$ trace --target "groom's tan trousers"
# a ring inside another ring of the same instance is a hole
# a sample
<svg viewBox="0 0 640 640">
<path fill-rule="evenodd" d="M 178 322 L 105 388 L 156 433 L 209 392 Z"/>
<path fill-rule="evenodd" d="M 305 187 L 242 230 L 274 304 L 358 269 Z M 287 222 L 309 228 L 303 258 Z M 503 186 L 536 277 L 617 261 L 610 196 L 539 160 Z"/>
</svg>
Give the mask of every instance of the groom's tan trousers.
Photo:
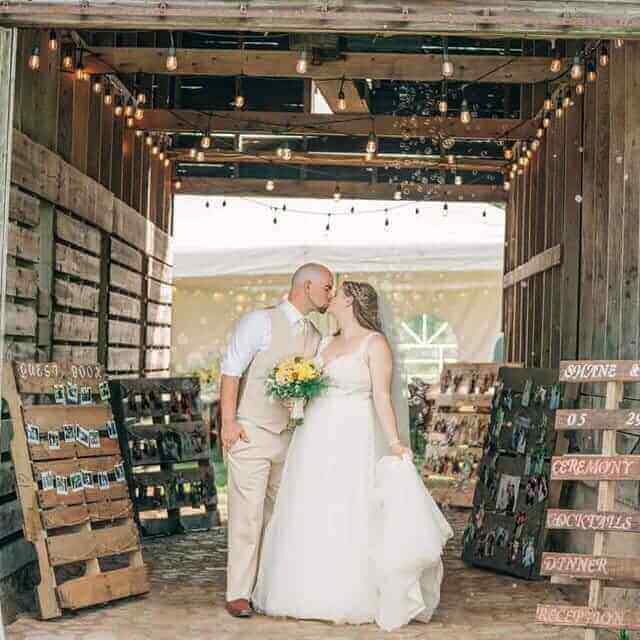
<svg viewBox="0 0 640 640">
<path fill-rule="evenodd" d="M 255 584 L 263 531 L 272 513 L 291 436 L 290 430 L 277 434 L 246 422 L 241 421 L 250 442 L 238 441 L 227 453 L 228 483 L 228 545 L 227 600 L 245 599 L 249 600 Z"/>
</svg>

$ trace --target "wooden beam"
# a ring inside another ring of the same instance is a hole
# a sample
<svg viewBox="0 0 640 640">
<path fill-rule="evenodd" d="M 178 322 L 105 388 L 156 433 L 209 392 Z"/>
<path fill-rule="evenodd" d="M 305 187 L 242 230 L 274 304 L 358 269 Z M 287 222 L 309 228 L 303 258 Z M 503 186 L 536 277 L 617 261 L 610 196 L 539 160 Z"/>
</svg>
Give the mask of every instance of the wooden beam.
<svg viewBox="0 0 640 640">
<path fill-rule="evenodd" d="M 255 179 L 236 179 L 197 177 L 187 177 L 182 179 L 181 194 L 213 196 L 227 195 L 244 197 L 253 196 L 300 198 L 333 198 L 336 181 L 317 181 L 275 180 L 275 189 L 272 193 L 265 190 L 265 180 Z M 422 193 L 415 193 L 415 200 L 436 201 L 497 202 L 505 200 L 505 193 L 500 187 L 484 185 L 464 185 L 460 186 L 448 185 L 431 185 Z M 342 197 L 346 199 L 361 199 L 392 200 L 397 186 L 386 183 L 369 184 L 371 183 L 345 181 L 340 183 Z"/>
<path fill-rule="evenodd" d="M 398 137 L 401 133 L 397 126 L 397 117 L 390 115 L 348 115 L 245 111 L 245 112 L 224 111 L 204 112 L 192 110 L 177 110 L 151 109 L 146 111 L 141 125 L 146 130 L 158 132 L 201 132 L 208 130 L 214 133 L 239 133 L 247 135 L 254 133 L 285 133 L 299 135 L 325 135 L 368 136 L 373 129 L 378 137 Z M 517 139 L 534 138 L 538 124 L 533 120 L 503 119 L 473 119 L 469 125 L 462 124 L 459 118 L 434 117 L 421 119 L 411 131 L 413 137 L 427 137 L 440 136 L 471 139 Z"/>
<path fill-rule="evenodd" d="M 524 264 L 505 274 L 503 280 L 504 289 L 510 287 L 537 274 L 544 272 L 561 263 L 562 255 L 562 249 L 561 245 L 556 245 L 532 258 Z"/>
<path fill-rule="evenodd" d="M 424 157 L 393 155 L 377 155 L 369 160 L 364 155 L 328 153 L 294 153 L 292 160 L 285 161 L 273 152 L 254 154 L 248 154 L 229 151 L 206 151 L 205 156 L 205 163 L 244 163 L 319 166 L 382 167 L 401 168 L 417 168 L 450 169 L 486 172 L 499 172 L 504 169 L 505 161 L 497 159 L 468 159 L 460 158 L 455 164 L 451 165 L 437 157 L 428 158 Z M 171 157 L 183 162 L 195 162 L 185 150 L 173 152 Z"/>
<path fill-rule="evenodd" d="M 15 0 L 0 4 L 0 23 L 22 26 L 58 27 L 62 26 L 89 29 L 166 29 L 197 28 L 202 30 L 277 31 L 315 31 L 319 32 L 400 34 L 405 33 L 452 33 L 491 36 L 505 35 L 575 37 L 614 35 L 640 35 L 640 2 L 633 0 L 567 0 L 563 3 L 534 0 L 525 3 L 520 0 L 442 0 L 436 3 L 408 0 L 400 4 L 392 0 L 342 0 L 338 3 L 314 0 L 301 0 L 293 4 L 288 0 L 272 0 L 258 4 L 241 2 L 231 3 L 226 0 L 175 0 L 170 3 L 133 0 L 118 0 L 118 10 L 114 11 L 113 0 L 93 0 L 89 3 L 72 0 Z"/>
<path fill-rule="evenodd" d="M 439 54 L 401 53 L 348 53 L 342 54 L 339 60 L 329 60 L 310 66 L 307 76 L 312 79 L 338 85 L 336 78 L 420 81 L 425 82 L 440 82 L 442 58 Z M 177 75 L 233 76 L 238 75 L 276 77 L 280 78 L 299 77 L 295 67 L 299 56 L 297 51 L 275 51 L 180 49 Z M 488 83 L 535 83 L 549 81 L 557 75 L 550 71 L 551 58 L 527 56 L 502 56 L 450 55 L 454 68 L 453 81 L 472 82 L 479 78 Z M 162 48 L 91 47 L 85 62 L 88 71 L 95 74 L 114 73 L 132 73 L 167 74 L 166 63 L 167 50 Z"/>
<path fill-rule="evenodd" d="M 362 99 L 353 81 L 347 80 L 343 82 L 334 80 L 324 80 L 316 82 L 316 87 L 326 101 L 333 113 L 370 113 L 369 107 L 366 101 Z M 345 110 L 340 110 L 339 105 L 339 97 L 341 87 L 346 105 Z"/>
</svg>

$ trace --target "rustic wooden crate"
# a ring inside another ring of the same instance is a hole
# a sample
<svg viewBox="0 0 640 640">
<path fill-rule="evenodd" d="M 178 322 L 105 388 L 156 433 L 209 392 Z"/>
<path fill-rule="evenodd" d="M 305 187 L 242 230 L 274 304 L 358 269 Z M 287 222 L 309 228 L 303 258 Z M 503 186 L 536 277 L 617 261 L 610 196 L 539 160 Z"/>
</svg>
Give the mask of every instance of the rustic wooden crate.
<svg viewBox="0 0 640 640">
<path fill-rule="evenodd" d="M 143 379 L 128 379 L 112 382 L 112 407 L 120 432 L 129 483 L 137 518 L 144 535 L 171 534 L 187 530 L 209 528 L 218 523 L 214 470 L 210 458 L 210 435 L 202 416 L 199 381 L 195 378 L 147 378 Z M 188 515 L 184 512 L 198 508 L 201 513 Z"/>
</svg>

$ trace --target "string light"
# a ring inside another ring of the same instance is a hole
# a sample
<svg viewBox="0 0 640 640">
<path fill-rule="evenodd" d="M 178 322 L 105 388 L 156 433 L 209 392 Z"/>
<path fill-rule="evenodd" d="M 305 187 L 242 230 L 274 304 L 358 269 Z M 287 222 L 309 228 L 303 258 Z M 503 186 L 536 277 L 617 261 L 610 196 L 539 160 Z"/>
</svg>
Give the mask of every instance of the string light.
<svg viewBox="0 0 640 640">
<path fill-rule="evenodd" d="M 553 41 L 552 46 L 552 51 L 551 53 L 552 57 L 552 61 L 550 67 L 551 72 L 557 73 L 561 70 L 562 66 L 562 62 L 555 44 L 555 41 Z"/>
<path fill-rule="evenodd" d="M 146 93 L 143 91 L 139 91 L 136 96 L 136 100 L 139 105 L 143 105 L 146 104 L 147 100 Z"/>
<path fill-rule="evenodd" d="M 290 161 L 293 157 L 293 153 L 291 149 L 288 144 L 289 143 L 285 143 L 282 150 L 282 159 L 286 161 Z"/>
<path fill-rule="evenodd" d="M 512 148 L 508 147 L 507 146 L 504 150 L 504 158 L 507 160 L 511 160 L 513 157 L 513 152 Z"/>
<path fill-rule="evenodd" d="M 544 128 L 542 124 L 543 123 L 541 123 L 536 132 L 536 137 L 539 139 L 543 138 L 544 134 Z"/>
<path fill-rule="evenodd" d="M 201 138 L 200 143 L 200 147 L 203 149 L 209 149 L 211 146 L 211 141 L 212 143 L 211 137 L 208 132 Z"/>
<path fill-rule="evenodd" d="M 543 117 L 542 123 L 544 128 L 546 129 L 550 127 L 551 123 L 551 119 L 549 113 L 545 113 Z"/>
<path fill-rule="evenodd" d="M 443 205 L 443 217 L 446 217 L 448 214 L 448 204 L 446 201 Z"/>
<path fill-rule="evenodd" d="M 153 137 L 149 134 L 148 133 L 145 139 L 145 144 L 150 147 L 153 146 L 154 142 L 154 141 Z"/>
<path fill-rule="evenodd" d="M 135 134 L 137 138 L 141 138 L 144 134 L 144 133 L 141 129 L 137 129 L 135 133 Z"/>
<path fill-rule="evenodd" d="M 113 97 L 111 91 L 110 84 L 107 84 L 105 87 L 103 102 L 105 106 L 111 106 L 113 102 Z"/>
<path fill-rule="evenodd" d="M 130 98 L 129 98 L 126 105 L 125 110 L 125 116 L 129 118 L 134 116 L 134 112 L 135 110 L 132 99 Z"/>
<path fill-rule="evenodd" d="M 455 164 L 456 159 L 454 154 L 448 154 L 447 157 L 447 162 L 450 166 L 451 165 Z"/>
<path fill-rule="evenodd" d="M 162 161 L 165 159 L 166 154 L 164 150 L 160 150 L 158 154 L 158 158 L 161 162 Z"/>
<path fill-rule="evenodd" d="M 472 118 L 469 108 L 468 100 L 463 99 L 461 104 L 461 108 L 460 119 L 463 124 L 468 124 L 471 122 Z"/>
<path fill-rule="evenodd" d="M 461 175 L 457 174 L 456 174 L 454 178 L 454 184 L 457 186 L 461 186 L 463 183 L 463 179 Z"/>
<path fill-rule="evenodd" d="M 164 166 L 165 168 L 169 168 L 171 166 L 171 162 L 170 158 L 165 158 L 164 162 Z"/>
<path fill-rule="evenodd" d="M 346 111 L 347 107 L 344 91 L 344 86 L 345 78 L 343 77 L 340 84 L 338 95 L 338 109 L 341 111 Z"/>
<path fill-rule="evenodd" d="M 395 188 L 393 199 L 397 201 L 402 200 L 402 191 L 400 187 L 401 186 L 396 186 L 396 190 Z"/>
<path fill-rule="evenodd" d="M 608 50 L 605 44 L 604 43 L 601 47 L 599 56 L 599 60 L 600 66 L 604 67 L 608 66 L 609 62 L 609 55 Z"/>
<path fill-rule="evenodd" d="M 274 191 L 275 187 L 275 184 L 273 180 L 271 179 L 270 179 L 266 181 L 266 186 L 265 184 L 266 191 L 270 192 Z"/>
<path fill-rule="evenodd" d="M 385 217 L 384 225 L 385 231 L 388 231 L 390 227 L 390 220 L 387 213 L 387 215 Z"/>
<path fill-rule="evenodd" d="M 93 82 L 92 86 L 94 94 L 98 95 L 102 93 L 103 89 L 103 85 L 100 77 L 96 77 Z"/>
<path fill-rule="evenodd" d="M 544 101 L 543 105 L 543 109 L 546 111 L 551 111 L 553 108 L 553 103 L 551 93 L 547 90 Z"/>
<path fill-rule="evenodd" d="M 59 46 L 58 40 L 57 37 L 55 30 L 51 29 L 49 33 L 48 47 L 51 52 L 54 52 L 58 50 Z"/>
<path fill-rule="evenodd" d="M 40 68 L 40 50 L 38 46 L 34 46 L 31 52 L 31 54 L 28 60 L 28 67 L 33 71 L 38 71 Z"/>
<path fill-rule="evenodd" d="M 571 96 L 570 91 L 568 88 L 565 94 L 562 99 L 562 104 L 565 109 L 570 107 L 571 103 Z"/>
<path fill-rule="evenodd" d="M 155 156 L 156 156 L 160 153 L 160 149 L 158 145 L 156 144 L 154 144 L 151 149 L 151 154 Z"/>
<path fill-rule="evenodd" d="M 624 40 L 619 38 L 615 39 L 614 40 L 614 44 L 615 48 L 621 48 L 624 44 Z"/>
<path fill-rule="evenodd" d="M 369 133 L 367 144 L 366 147 L 366 152 L 370 154 L 376 154 L 378 145 L 377 140 L 375 133 L 373 131 Z"/>
<path fill-rule="evenodd" d="M 62 66 L 64 70 L 70 71 L 73 67 L 74 63 L 73 62 L 73 56 L 69 53 L 67 53 L 63 56 L 62 61 Z"/>
<path fill-rule="evenodd" d="M 189 156 L 191 159 L 195 159 L 197 155 L 198 150 L 196 147 L 192 147 L 189 151 Z"/>
<path fill-rule="evenodd" d="M 308 55 L 307 50 L 303 48 L 300 52 L 296 65 L 296 70 L 298 74 L 303 75 L 307 73 L 308 69 Z"/>
<path fill-rule="evenodd" d="M 79 61 L 78 65 L 77 65 L 75 73 L 76 77 L 76 80 L 80 81 L 84 81 L 85 79 L 85 70 L 82 61 Z"/>
<path fill-rule="evenodd" d="M 416 208 L 415 210 L 415 214 L 418 215 L 420 213 L 419 208 Z"/>
<path fill-rule="evenodd" d="M 176 178 L 176 179 L 174 182 L 174 189 L 178 191 L 181 190 L 182 186 L 182 182 L 180 178 Z"/>
<path fill-rule="evenodd" d="M 438 110 L 441 115 L 445 116 L 448 112 L 447 89 L 446 81 L 442 81 L 440 101 L 438 103 Z"/>
<path fill-rule="evenodd" d="M 196 154 L 196 160 L 199 162 L 204 162 L 205 158 L 205 154 L 204 151 L 200 150 L 198 150 Z"/>
<path fill-rule="evenodd" d="M 127 117 L 126 120 L 126 124 L 127 128 L 134 128 L 135 126 L 135 118 L 133 117 Z"/>
<path fill-rule="evenodd" d="M 560 98 L 559 97 L 557 101 L 556 112 L 555 111 L 557 119 L 558 118 L 562 118 L 564 111 Z"/>
<path fill-rule="evenodd" d="M 511 188 L 511 183 L 509 180 L 505 180 L 503 183 L 503 188 L 505 191 L 509 191 Z"/>
<path fill-rule="evenodd" d="M 170 46 L 168 50 L 168 54 L 166 60 L 166 67 L 167 71 L 171 72 L 175 72 L 178 67 L 178 63 L 177 52 L 174 44 L 172 31 L 169 33 L 170 39 Z"/>
<path fill-rule="evenodd" d="M 331 215 L 331 213 L 328 213 L 326 226 L 325 227 L 325 231 L 328 232 L 330 231 Z"/>
<path fill-rule="evenodd" d="M 577 95 L 583 95 L 585 91 L 585 87 L 584 83 L 580 82 L 576 85 L 575 89 Z"/>
<path fill-rule="evenodd" d="M 482 213 L 482 217 L 485 218 L 487 217 L 487 213 L 486 210 L 483 210 Z"/>
<path fill-rule="evenodd" d="M 242 82 L 240 76 L 236 78 L 236 93 L 234 101 L 234 105 L 237 110 L 241 109 L 245 106 L 246 102 L 242 92 Z"/>
<path fill-rule="evenodd" d="M 143 120 L 144 116 L 144 111 L 142 107 L 138 105 L 135 109 L 134 114 L 134 116 L 135 120 L 139 121 Z"/>
<path fill-rule="evenodd" d="M 336 185 L 333 195 L 333 199 L 336 201 L 339 201 L 342 197 L 342 196 L 339 185 Z"/>
<path fill-rule="evenodd" d="M 541 144 L 539 139 L 534 139 L 531 143 L 531 148 L 534 152 L 538 150 Z"/>
<path fill-rule="evenodd" d="M 453 62 L 449 59 L 448 52 L 448 45 L 447 40 L 448 39 L 444 38 L 443 47 L 443 58 L 441 70 L 443 78 L 451 78 L 454 74 L 454 66 Z"/>
<path fill-rule="evenodd" d="M 590 83 L 594 83 L 597 79 L 597 71 L 595 63 L 592 61 L 590 61 L 587 66 L 587 81 Z"/>
<path fill-rule="evenodd" d="M 122 116 L 124 112 L 124 108 L 122 104 L 122 101 L 121 96 L 117 95 L 115 105 L 114 111 L 114 115 L 118 117 Z"/>
<path fill-rule="evenodd" d="M 583 75 L 583 66 L 580 57 L 576 55 L 573 60 L 571 68 L 570 73 L 572 79 L 577 80 L 581 79 Z"/>
</svg>

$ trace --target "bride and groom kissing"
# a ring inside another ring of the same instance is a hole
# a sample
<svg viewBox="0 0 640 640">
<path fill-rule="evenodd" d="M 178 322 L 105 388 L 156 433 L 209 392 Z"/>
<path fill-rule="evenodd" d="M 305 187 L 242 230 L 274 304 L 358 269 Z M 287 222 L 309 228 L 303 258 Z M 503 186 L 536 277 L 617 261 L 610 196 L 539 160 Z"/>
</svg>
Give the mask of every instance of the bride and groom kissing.
<svg viewBox="0 0 640 640">
<path fill-rule="evenodd" d="M 308 263 L 294 273 L 287 299 L 276 307 L 253 311 L 238 320 L 221 365 L 222 440 L 228 466 L 228 554 L 226 608 L 232 616 L 246 618 L 255 610 L 269 615 L 357 624 L 375 622 L 389 631 L 415 618 L 428 620 L 438 605 L 443 571 L 440 551 L 453 532 L 417 475 L 409 449 L 401 441 L 392 397 L 393 351 L 382 327 L 379 296 L 368 283 L 346 281 L 334 292 L 334 275 L 323 265 Z M 295 355 L 314 358 L 329 380 L 329 390 L 308 402 L 303 425 L 290 431 L 288 408 L 266 396 L 265 383 L 268 374 L 278 362 Z M 324 339 L 306 316 L 312 311 L 334 315 L 339 332 Z"/>
</svg>

